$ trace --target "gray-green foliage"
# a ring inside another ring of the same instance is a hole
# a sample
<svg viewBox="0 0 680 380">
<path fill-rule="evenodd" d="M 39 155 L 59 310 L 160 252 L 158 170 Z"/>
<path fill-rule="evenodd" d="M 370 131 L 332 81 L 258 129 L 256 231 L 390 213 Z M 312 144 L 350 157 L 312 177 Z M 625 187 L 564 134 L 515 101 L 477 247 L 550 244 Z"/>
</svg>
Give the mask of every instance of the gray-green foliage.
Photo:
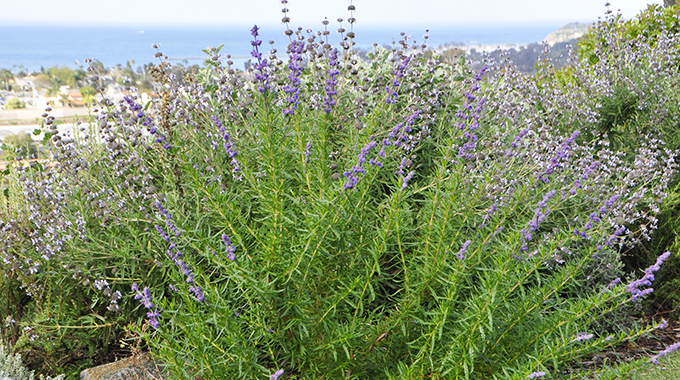
<svg viewBox="0 0 680 380">
<path fill-rule="evenodd" d="M 0 378 L 4 379 L 8 378 L 12 380 L 35 380 L 34 371 L 30 371 L 23 366 L 21 355 L 17 354 L 13 356 L 4 345 L 0 345 Z M 54 378 L 49 376 L 40 375 L 39 380 L 63 380 L 66 375 L 60 375 Z"/>
</svg>

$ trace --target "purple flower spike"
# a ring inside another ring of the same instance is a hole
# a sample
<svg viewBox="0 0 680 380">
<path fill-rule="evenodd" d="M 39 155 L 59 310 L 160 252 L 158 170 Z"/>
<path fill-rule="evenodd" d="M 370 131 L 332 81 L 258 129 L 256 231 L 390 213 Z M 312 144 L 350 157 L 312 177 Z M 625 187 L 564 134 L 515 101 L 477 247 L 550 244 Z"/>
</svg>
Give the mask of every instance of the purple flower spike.
<svg viewBox="0 0 680 380">
<path fill-rule="evenodd" d="M 299 103 L 299 87 L 301 83 L 300 77 L 303 69 L 302 64 L 303 59 L 302 55 L 305 45 L 303 41 L 293 41 L 290 46 L 290 51 L 288 68 L 290 69 L 290 73 L 288 76 L 290 83 L 283 87 L 284 92 L 287 94 L 286 101 L 289 105 L 289 107 L 283 109 L 283 115 L 293 115 Z"/>
<path fill-rule="evenodd" d="M 655 278 L 653 273 L 659 270 L 661 266 L 668 258 L 670 256 L 670 252 L 666 252 L 658 257 L 656 263 L 645 270 L 645 275 L 641 278 L 632 282 L 628 285 L 626 290 L 632 294 L 631 300 L 634 301 L 641 297 L 643 297 L 653 292 L 653 288 L 649 288 L 642 290 L 638 289 L 638 287 L 643 286 L 651 286 Z"/>
<path fill-rule="evenodd" d="M 462 246 L 457 256 L 459 260 L 464 260 L 465 256 L 471 243 L 471 240 L 467 240 Z"/>
<path fill-rule="evenodd" d="M 391 84 L 393 86 L 386 86 L 386 91 L 388 95 L 385 102 L 388 104 L 394 104 L 398 96 L 397 89 L 401 86 L 400 79 L 404 77 L 406 68 L 412 57 L 411 55 L 404 57 L 403 56 L 402 61 L 394 72 L 395 78 Z"/>
<path fill-rule="evenodd" d="M 324 112 L 329 113 L 331 112 L 332 108 L 337 102 L 333 97 L 337 94 L 337 90 L 335 88 L 337 84 L 337 80 L 336 78 L 340 73 L 337 69 L 338 63 L 338 50 L 334 48 L 330 55 L 329 64 L 330 68 L 327 72 L 328 78 L 326 81 L 326 85 L 324 88 L 326 95 L 323 100 L 324 102 Z"/>
<path fill-rule="evenodd" d="M 414 171 L 410 171 L 403 179 L 402 186 L 402 190 L 407 188 L 410 180 L 412 179 L 415 174 L 415 172 Z"/>
<path fill-rule="evenodd" d="M 262 55 L 259 51 L 259 47 L 263 41 L 257 39 L 259 29 L 256 24 L 251 30 L 251 35 L 254 37 L 250 44 L 254 47 L 250 55 L 254 58 L 257 59 L 257 63 L 253 64 L 253 69 L 259 71 L 255 76 L 257 80 L 261 82 L 262 86 L 258 90 L 259 92 L 264 93 L 272 87 L 268 84 L 269 78 L 269 74 L 264 70 L 268 67 L 266 59 L 262 59 Z"/>
<path fill-rule="evenodd" d="M 463 137 L 469 140 L 459 148 L 459 157 L 470 159 L 474 157 L 472 153 L 476 148 L 476 143 L 478 140 L 478 136 L 474 134 L 475 130 L 479 128 L 479 123 L 478 121 L 481 117 L 481 112 L 486 99 L 483 97 L 478 98 L 474 93 L 480 89 L 476 82 L 480 81 L 482 76 L 487 69 L 485 65 L 475 76 L 475 81 L 472 85 L 469 92 L 465 92 L 465 102 L 462 109 L 456 113 L 456 117 L 460 120 L 454 124 L 461 130 L 465 130 L 466 126 L 469 127 L 469 131 L 465 131 Z M 477 100 L 476 108 L 472 106 L 472 102 Z"/>
<path fill-rule="evenodd" d="M 239 154 L 235 149 L 230 137 L 222 123 L 216 116 L 212 116 L 212 119 L 220 134 L 222 134 L 224 143 L 223 146 L 228 156 L 228 157 L 232 159 L 230 163 L 232 167 L 233 177 L 237 180 L 241 178 L 239 174 L 241 170 L 240 169 L 240 161 L 235 157 Z"/>
<path fill-rule="evenodd" d="M 132 291 L 136 293 L 134 298 L 138 300 L 143 304 L 146 309 L 152 310 L 147 313 L 148 321 L 155 329 L 159 329 L 159 323 L 157 319 L 159 315 L 158 310 L 154 310 L 154 305 L 152 302 L 153 298 L 150 290 L 147 286 L 140 292 L 137 283 L 133 283 L 132 287 Z"/>
<path fill-rule="evenodd" d="M 662 351 L 658 354 L 654 356 L 650 359 L 651 362 L 658 365 L 659 364 L 658 359 L 662 357 L 664 357 L 673 352 L 679 349 L 680 349 L 680 342 L 671 345 Z"/>
<path fill-rule="evenodd" d="M 152 312 L 147 312 L 147 316 L 149 324 L 156 329 L 158 329 L 160 325 L 157 318 L 159 317 L 159 312 L 156 310 Z"/>
<path fill-rule="evenodd" d="M 226 247 L 226 256 L 229 260 L 234 261 L 236 260 L 236 257 L 234 253 L 236 249 L 233 245 L 229 237 L 225 234 L 222 235 L 222 240 Z"/>
<path fill-rule="evenodd" d="M 344 185 L 344 189 L 347 190 L 355 188 L 358 183 L 359 178 L 359 174 L 363 174 L 367 171 L 362 165 L 367 162 L 367 157 L 371 150 L 377 146 L 377 142 L 376 141 L 369 141 L 361 150 L 359 155 L 357 157 L 357 165 L 353 166 L 350 171 L 347 171 L 342 174 L 348 179 Z M 368 160 L 369 164 L 380 167 L 382 167 L 382 163 L 373 159 Z M 369 137 L 372 140 L 373 136 Z"/>
<path fill-rule="evenodd" d="M 191 285 L 189 289 L 190 292 L 194 293 L 195 297 L 196 297 L 197 301 L 201 302 L 204 301 L 204 296 L 202 292 L 202 289 L 197 285 Z"/>
</svg>

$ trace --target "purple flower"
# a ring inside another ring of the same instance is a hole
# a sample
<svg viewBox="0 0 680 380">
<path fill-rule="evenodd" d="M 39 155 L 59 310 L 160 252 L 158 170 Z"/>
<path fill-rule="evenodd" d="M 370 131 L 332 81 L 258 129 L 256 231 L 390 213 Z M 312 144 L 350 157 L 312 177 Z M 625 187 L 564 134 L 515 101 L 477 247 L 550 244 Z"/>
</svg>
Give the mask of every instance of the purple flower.
<svg viewBox="0 0 680 380">
<path fill-rule="evenodd" d="M 132 98 L 126 96 L 125 98 L 124 96 L 124 101 L 127 102 L 130 109 L 132 111 L 136 112 L 141 110 L 141 106 L 138 104 L 134 102 Z M 143 117 L 143 114 L 144 113 L 139 112 L 142 114 L 142 116 L 138 116 L 139 118 Z"/>
<path fill-rule="evenodd" d="M 158 309 L 153 311 L 147 312 L 147 316 L 149 324 L 156 329 L 160 328 L 159 327 L 159 323 L 157 318 L 159 317 L 159 313 Z"/>
<path fill-rule="evenodd" d="M 465 241 L 460 250 L 457 256 L 459 260 L 463 260 L 465 258 L 465 254 L 466 254 L 471 243 L 471 240 L 466 240 L 468 241 Z"/>
<path fill-rule="evenodd" d="M 612 235 L 611 234 L 605 243 L 605 245 L 609 246 L 617 239 L 619 235 L 623 234 L 627 228 L 622 226 L 623 227 L 618 228 Z"/>
<path fill-rule="evenodd" d="M 620 278 L 616 278 L 607 285 L 607 289 L 609 289 L 615 286 L 621 282 L 621 280 Z"/>
<path fill-rule="evenodd" d="M 150 290 L 147 286 L 140 292 L 137 284 L 133 283 L 132 287 L 132 291 L 136 293 L 133 299 L 139 300 L 143 304 L 145 308 L 150 309 L 150 310 L 154 308 L 154 304 L 152 302 L 153 298 Z M 157 318 L 159 316 L 159 312 L 157 310 L 153 310 L 147 313 L 148 321 L 153 327 L 157 329 L 159 325 Z"/>
<path fill-rule="evenodd" d="M 662 320 L 658 326 L 656 326 L 656 329 L 664 329 L 668 327 L 668 323 L 666 319 L 662 319 Z"/>
<path fill-rule="evenodd" d="M 204 294 L 203 296 L 202 289 L 197 285 L 191 285 L 189 289 L 190 292 L 194 293 L 195 296 L 198 301 L 200 302 L 204 301 Z"/>
<path fill-rule="evenodd" d="M 402 185 L 402 189 L 404 189 L 407 187 L 408 187 L 409 182 L 413 177 L 415 174 L 415 172 L 414 171 L 410 171 L 403 179 Z"/>
<path fill-rule="evenodd" d="M 233 245 L 229 237 L 225 234 L 222 235 L 222 240 L 226 247 L 227 258 L 232 261 L 236 260 L 236 257 L 234 253 L 236 249 Z"/>
<path fill-rule="evenodd" d="M 664 254 L 660 255 L 657 259 L 655 264 L 646 269 L 643 277 L 630 283 L 627 287 L 626 291 L 630 292 L 632 295 L 631 300 L 635 301 L 638 298 L 643 297 L 649 293 L 653 292 L 653 288 L 650 288 L 642 290 L 638 289 L 641 286 L 651 286 L 655 278 L 653 273 L 659 270 L 662 264 L 667 260 L 670 255 L 670 252 L 665 252 Z"/>
<path fill-rule="evenodd" d="M 606 201 L 605 202 L 605 207 L 610 208 L 614 205 L 613 204 L 621 197 L 618 195 L 614 195 Z"/>
<path fill-rule="evenodd" d="M 409 55 L 410 56 L 403 57 L 402 61 L 394 72 L 395 78 L 391 84 L 393 86 L 386 86 L 386 91 L 388 94 L 386 101 L 387 104 L 394 104 L 398 96 L 397 90 L 401 85 L 399 79 L 404 77 L 405 75 L 404 73 L 408 64 L 413 57 Z"/>
<path fill-rule="evenodd" d="M 275 373 L 270 376 L 270 380 L 278 380 L 280 376 L 282 376 L 284 372 L 284 370 L 282 369 L 280 369 L 275 372 Z"/>
<path fill-rule="evenodd" d="M 543 200 L 538 203 L 538 207 L 543 208 L 547 207 L 547 202 L 556 194 L 556 190 L 552 190 L 550 191 L 544 195 Z"/>
<path fill-rule="evenodd" d="M 581 132 L 577 130 L 571 134 L 569 138 L 568 138 L 563 142 L 553 158 L 550 160 L 550 164 L 548 168 L 541 174 L 539 174 L 538 179 L 548 183 L 550 182 L 549 177 L 554 171 L 556 169 L 562 167 L 560 161 L 568 157 L 567 153 L 572 149 L 571 145 L 576 139 L 580 134 Z"/>
<path fill-rule="evenodd" d="M 536 371 L 527 376 L 528 379 L 533 379 L 545 376 L 548 373 L 541 371 Z"/>
<path fill-rule="evenodd" d="M 471 85 L 470 92 L 464 92 L 465 102 L 463 105 L 463 109 L 456 113 L 456 117 L 460 120 L 455 124 L 459 129 L 464 130 L 467 125 L 469 127 L 469 131 L 465 131 L 463 135 L 468 141 L 459 148 L 459 157 L 463 157 L 469 159 L 473 157 L 472 151 L 476 150 L 476 143 L 478 140 L 478 136 L 474 132 L 479 126 L 479 121 L 485 100 L 482 96 L 478 99 L 474 93 L 480 89 L 477 82 L 481 81 L 482 76 L 487 69 L 485 65 L 475 76 L 475 82 Z M 473 108 L 471 102 L 475 101 L 477 99 L 477 105 Z"/>
<path fill-rule="evenodd" d="M 359 155 L 357 157 L 357 165 L 353 166 L 350 171 L 347 171 L 343 173 L 347 180 L 344 185 L 344 189 L 347 190 L 355 188 L 358 183 L 359 178 L 359 174 L 365 174 L 365 169 L 362 164 L 366 163 L 367 161 L 366 157 L 370 152 L 377 144 L 375 141 L 369 141 L 361 150 Z M 382 163 L 378 161 L 372 160 L 368 163 L 377 166 L 382 167 Z M 373 136 L 370 136 L 370 139 L 372 140 Z"/>
<path fill-rule="evenodd" d="M 265 93 L 270 87 L 268 82 L 269 78 L 269 74 L 264 70 L 267 66 L 267 59 L 262 60 L 262 55 L 259 51 L 259 47 L 263 41 L 257 39 L 259 29 L 256 24 L 251 30 L 251 35 L 253 36 L 253 40 L 251 42 L 253 49 L 251 52 L 251 56 L 257 59 L 257 63 L 253 65 L 254 70 L 258 70 L 259 73 L 255 75 L 256 79 L 262 83 L 262 86 L 258 88 L 258 92 Z"/>
<path fill-rule="evenodd" d="M 231 160 L 230 165 L 233 167 L 232 172 L 235 179 L 240 179 L 240 161 L 235 157 L 239 154 L 234 148 L 229 135 L 219 119 L 213 115 L 212 119 L 214 123 L 218 128 L 219 133 L 222 134 L 224 143 L 223 146 L 228 156 Z"/>
<path fill-rule="evenodd" d="M 293 115 L 298 105 L 299 91 L 299 87 L 301 83 L 300 78 L 303 69 L 301 63 L 303 59 L 302 56 L 305 44 L 301 41 L 293 41 L 290 46 L 289 62 L 288 66 L 290 73 L 288 76 L 290 83 L 283 87 L 284 92 L 288 95 L 285 101 L 290 105 L 282 111 L 284 115 Z"/>
<path fill-rule="evenodd" d="M 577 333 L 573 341 L 583 341 L 587 340 L 592 339 L 594 335 L 593 334 L 589 334 L 584 332 Z"/>
<path fill-rule="evenodd" d="M 664 357 L 673 352 L 679 349 L 680 349 L 680 341 L 669 346 L 665 349 L 654 356 L 650 359 L 651 362 L 658 365 L 659 364 L 658 359 L 662 357 Z"/>
<path fill-rule="evenodd" d="M 337 70 L 338 62 L 338 51 L 335 47 L 330 55 L 329 63 L 330 69 L 327 71 L 328 79 L 326 79 L 326 85 L 324 88 L 326 94 L 323 99 L 324 103 L 324 112 L 330 113 L 333 106 L 337 103 L 333 96 L 337 95 L 337 91 L 334 87 L 337 85 L 337 81 L 336 77 L 341 73 Z"/>
</svg>

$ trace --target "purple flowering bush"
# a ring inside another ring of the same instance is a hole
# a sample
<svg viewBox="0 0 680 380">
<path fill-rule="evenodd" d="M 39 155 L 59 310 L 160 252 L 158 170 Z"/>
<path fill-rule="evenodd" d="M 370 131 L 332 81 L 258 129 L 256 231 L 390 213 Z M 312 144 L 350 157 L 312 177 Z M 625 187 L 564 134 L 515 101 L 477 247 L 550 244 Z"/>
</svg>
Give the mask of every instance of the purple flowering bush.
<svg viewBox="0 0 680 380">
<path fill-rule="evenodd" d="M 624 152 L 595 132 L 601 117 L 594 111 L 602 84 L 597 76 L 584 74 L 578 87 L 558 76 L 552 83 L 546 63 L 535 77 L 520 73 L 509 63 L 489 60 L 480 70 L 437 63 L 436 57 L 424 54 L 426 45 L 405 35 L 392 49 L 377 49 L 364 61 L 353 51 L 353 16 L 348 19 L 350 31 L 341 26 L 342 43 L 336 48 L 327 42 L 329 22 L 321 32 L 290 28 L 287 8 L 283 22 L 290 40 L 284 53 L 265 49 L 256 25 L 250 32 L 253 60 L 246 71 L 237 70 L 220 48 L 209 48 L 204 69 L 177 77 L 161 51 L 152 72 L 161 89 L 158 97 L 145 104 L 133 93 L 117 104 L 105 97 L 93 110 L 89 125 L 78 125 L 71 134 L 59 130 L 48 115 L 44 125 L 52 148 L 52 161 L 32 167 L 16 164 L 6 174 L 10 184 L 3 197 L 0 230 L 4 277 L 1 286 L 22 303 L 4 305 L 15 321 L 3 329 L 4 338 L 29 351 L 86 350 L 78 337 L 104 346 L 121 341 L 125 326 L 162 362 L 171 378 L 237 379 L 322 378 L 490 378 L 519 379 L 556 376 L 578 358 L 633 339 L 655 328 L 649 325 L 614 333 L 597 322 L 650 294 L 657 273 L 671 253 L 663 253 L 643 274 L 628 279 L 621 271 L 621 249 L 649 235 L 675 169 L 674 151 L 666 148 L 662 135 L 644 134 Z"/>
</svg>

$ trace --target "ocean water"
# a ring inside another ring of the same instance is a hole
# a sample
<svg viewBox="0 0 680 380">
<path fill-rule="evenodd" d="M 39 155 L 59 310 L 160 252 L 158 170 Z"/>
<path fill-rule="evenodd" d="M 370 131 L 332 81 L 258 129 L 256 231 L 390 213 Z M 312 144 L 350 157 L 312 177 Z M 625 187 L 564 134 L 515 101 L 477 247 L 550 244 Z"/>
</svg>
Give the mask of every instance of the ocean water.
<svg viewBox="0 0 680 380">
<path fill-rule="evenodd" d="M 224 44 L 222 52 L 241 57 L 233 60 L 241 67 L 248 57 L 252 48 L 250 44 L 251 36 L 249 27 L 150 27 L 116 26 L 89 27 L 83 26 L 50 26 L 0 25 L 0 68 L 6 68 L 17 72 L 20 66 L 29 70 L 38 70 L 42 67 L 65 66 L 75 68 L 85 65 L 84 58 L 95 58 L 108 67 L 134 60 L 134 66 L 159 61 L 153 57 L 156 51 L 150 47 L 154 43 L 161 43 L 161 50 L 174 61 L 189 64 L 201 63 L 205 55 L 201 50 L 209 46 L 215 47 Z M 554 23 L 534 24 L 460 26 L 435 26 L 430 28 L 428 45 L 435 46 L 448 43 L 481 44 L 523 44 L 541 41 L 546 35 L 562 26 Z M 381 45 L 398 41 L 402 31 L 420 43 L 426 27 L 370 27 L 356 24 L 355 29 L 357 46 L 368 48 L 375 42 Z M 275 40 L 274 48 L 284 52 L 288 38 L 283 34 L 284 26 L 266 26 L 261 29 L 259 39 L 264 41 L 262 48 L 269 50 L 268 40 Z M 335 31 L 338 27 L 331 24 L 330 42 L 337 45 L 340 38 Z"/>
</svg>

